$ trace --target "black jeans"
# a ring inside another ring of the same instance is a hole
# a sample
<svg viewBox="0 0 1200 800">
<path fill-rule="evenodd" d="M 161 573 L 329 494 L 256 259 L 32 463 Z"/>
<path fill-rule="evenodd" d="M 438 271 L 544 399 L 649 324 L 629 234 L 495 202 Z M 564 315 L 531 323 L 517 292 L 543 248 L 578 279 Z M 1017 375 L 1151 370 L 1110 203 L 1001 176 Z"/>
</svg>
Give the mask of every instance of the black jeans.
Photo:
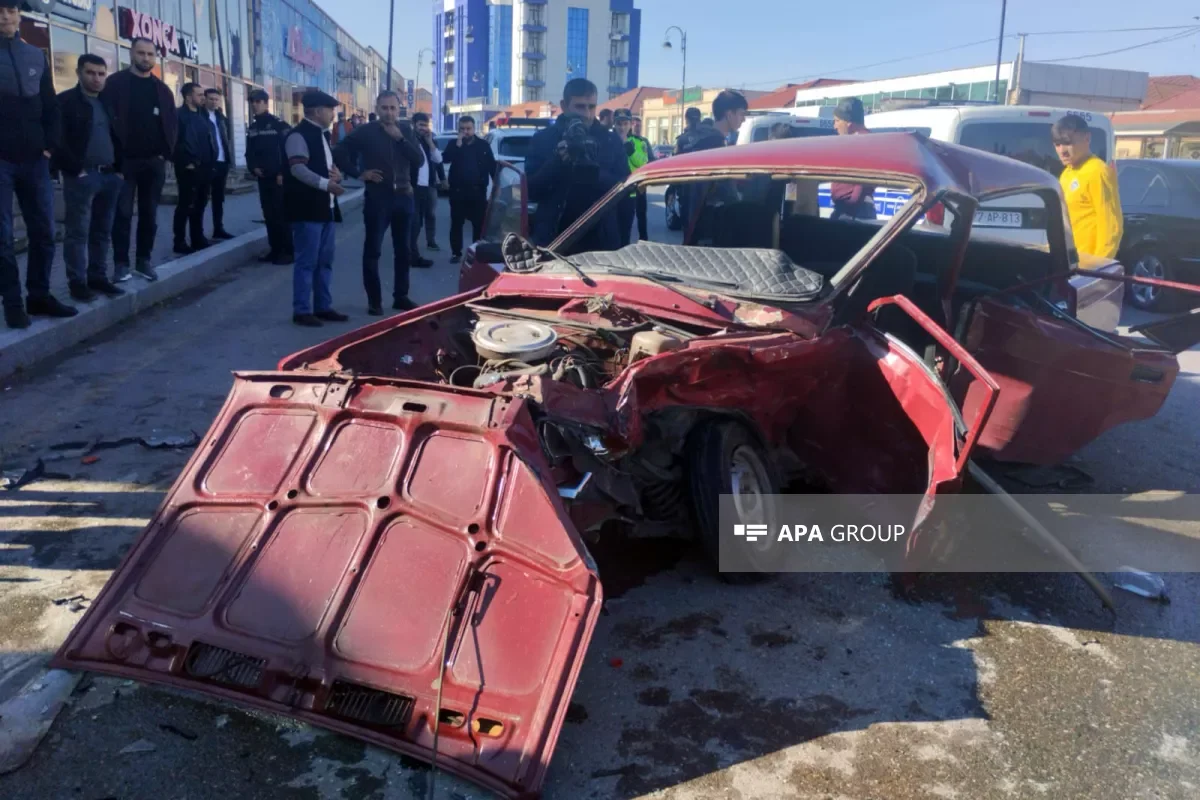
<svg viewBox="0 0 1200 800">
<path fill-rule="evenodd" d="M 227 178 L 229 171 L 229 162 L 216 163 L 211 172 L 211 196 L 214 233 L 223 231 L 223 211 Z"/>
<path fill-rule="evenodd" d="M 487 200 L 486 187 L 451 187 L 450 194 L 451 219 L 450 228 L 450 241 L 452 254 L 457 256 L 463 253 L 463 226 L 466 221 L 471 222 L 473 243 L 482 239 L 484 220 L 487 208 Z"/>
<path fill-rule="evenodd" d="M 258 187 L 261 207 L 266 225 L 270 253 L 274 255 L 285 255 L 293 252 L 292 239 L 285 215 L 284 206 L 284 188 L 274 177 L 258 178 Z"/>
<path fill-rule="evenodd" d="M 631 240 L 632 228 L 635 213 L 636 201 L 634 197 L 626 196 L 619 200 L 617 209 L 620 240 L 620 246 L 624 247 L 629 245 Z"/>
<path fill-rule="evenodd" d="M 379 273 L 379 265 L 384 234 L 390 226 L 394 255 L 393 301 L 397 301 L 408 297 L 410 258 L 409 244 L 411 220 L 413 209 L 413 194 L 391 192 L 388 188 L 367 192 L 364 207 L 365 237 L 363 252 L 363 279 L 369 307 L 376 308 L 382 305 L 382 291 Z"/>
<path fill-rule="evenodd" d="M 30 298 L 44 298 L 50 293 L 50 273 L 55 253 L 54 224 L 54 189 L 51 181 L 47 159 L 43 157 L 31 162 L 14 163 L 0 160 L 0 298 L 6 308 L 19 308 L 22 304 L 19 273 L 14 247 L 14 197 L 22 213 L 27 232 L 28 244 L 26 287 Z"/>
<path fill-rule="evenodd" d="M 433 245 L 435 241 L 436 229 L 435 209 L 436 205 L 436 188 L 427 186 L 414 186 L 414 199 L 415 207 L 412 219 L 411 228 L 410 247 L 411 255 L 415 258 L 420 256 L 418 241 L 422 226 L 424 226 L 427 244 Z"/>
<path fill-rule="evenodd" d="M 174 241 L 177 246 L 186 243 L 186 237 L 190 226 L 191 243 L 194 248 L 205 240 L 203 229 L 204 212 L 212 179 L 210 169 L 202 166 L 189 169 L 177 166 L 176 171 L 178 194 L 178 200 L 174 215 Z"/>
<path fill-rule="evenodd" d="M 636 214 L 639 237 L 639 241 L 648 241 L 648 225 L 647 221 L 648 207 L 647 195 L 645 191 L 639 191 L 636 200 Z"/>
<path fill-rule="evenodd" d="M 122 166 L 124 181 L 118 202 L 112 233 L 115 264 L 127 267 L 130 263 L 130 242 L 136 192 L 138 220 L 136 252 L 137 260 L 149 260 L 152 255 L 157 232 L 157 213 L 165 180 L 166 162 L 162 157 L 146 158 L 124 158 Z"/>
</svg>

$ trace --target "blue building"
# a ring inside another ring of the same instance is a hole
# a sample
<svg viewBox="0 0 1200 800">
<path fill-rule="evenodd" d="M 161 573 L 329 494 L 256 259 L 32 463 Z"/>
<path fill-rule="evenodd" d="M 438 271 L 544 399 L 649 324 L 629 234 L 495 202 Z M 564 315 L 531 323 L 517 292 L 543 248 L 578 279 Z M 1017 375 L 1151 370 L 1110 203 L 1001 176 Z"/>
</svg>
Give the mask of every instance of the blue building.
<svg viewBox="0 0 1200 800">
<path fill-rule="evenodd" d="M 483 120 L 508 105 L 536 101 L 556 102 L 567 80 L 586 77 L 598 86 L 601 102 L 637 86 L 640 55 L 641 11 L 634 7 L 634 0 L 434 0 L 434 59 L 433 95 L 434 115 L 445 131 L 453 128 L 458 115 L 469 114 Z"/>
</svg>

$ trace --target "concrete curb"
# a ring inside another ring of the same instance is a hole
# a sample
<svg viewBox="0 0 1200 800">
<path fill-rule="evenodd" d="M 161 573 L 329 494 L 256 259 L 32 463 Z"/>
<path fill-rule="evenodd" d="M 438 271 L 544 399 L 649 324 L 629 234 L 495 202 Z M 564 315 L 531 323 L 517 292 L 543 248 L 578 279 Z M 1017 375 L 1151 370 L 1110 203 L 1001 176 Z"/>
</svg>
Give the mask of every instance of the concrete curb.
<svg viewBox="0 0 1200 800">
<path fill-rule="evenodd" d="M 66 319 L 35 318 L 32 326 L 24 330 L 0 329 L 0 379 L 83 341 L 147 309 L 198 286 L 227 270 L 244 262 L 267 241 L 265 227 L 227 241 L 216 243 L 200 252 L 167 262 L 157 267 L 159 281 L 148 282 L 136 276 L 121 286 L 128 292 L 123 296 L 111 299 L 101 298 L 89 304 L 79 304 L 79 315 Z M 360 190 L 345 194 L 340 203 L 343 213 L 362 205 L 364 192 Z"/>
</svg>

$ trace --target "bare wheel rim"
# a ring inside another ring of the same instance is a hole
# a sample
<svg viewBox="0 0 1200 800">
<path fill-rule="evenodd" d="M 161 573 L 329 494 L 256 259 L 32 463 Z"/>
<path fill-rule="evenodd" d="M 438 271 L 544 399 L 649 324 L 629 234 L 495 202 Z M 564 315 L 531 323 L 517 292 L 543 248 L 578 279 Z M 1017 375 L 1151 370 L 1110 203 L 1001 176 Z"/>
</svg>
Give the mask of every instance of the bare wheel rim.
<svg viewBox="0 0 1200 800">
<path fill-rule="evenodd" d="M 770 522 L 769 505 L 770 482 L 766 466 L 754 448 L 742 444 L 735 449 L 730 458 L 729 473 L 732 498 L 738 522 L 745 524 L 762 524 Z M 767 550 L 770 546 L 770 535 L 752 546 L 758 550 Z"/>
<path fill-rule="evenodd" d="M 1165 268 L 1161 260 L 1153 254 L 1144 254 L 1134 264 L 1133 271 L 1134 277 L 1161 279 L 1165 279 Z M 1144 305 L 1150 305 L 1156 300 L 1161 290 L 1157 287 L 1140 284 L 1135 284 L 1132 290 L 1137 300 Z"/>
</svg>

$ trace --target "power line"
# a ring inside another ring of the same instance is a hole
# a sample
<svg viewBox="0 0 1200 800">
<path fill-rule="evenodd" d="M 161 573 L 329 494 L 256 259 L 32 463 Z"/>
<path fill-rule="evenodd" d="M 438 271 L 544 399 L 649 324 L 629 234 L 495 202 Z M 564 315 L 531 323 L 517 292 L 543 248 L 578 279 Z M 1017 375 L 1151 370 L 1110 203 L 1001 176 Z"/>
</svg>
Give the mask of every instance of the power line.
<svg viewBox="0 0 1200 800">
<path fill-rule="evenodd" d="M 1169 42 L 1192 35 L 1200 30 L 1196 25 L 1160 26 L 1060 31 L 1045 31 L 1025 33 L 1024 36 L 1052 36 L 1104 34 L 1164 31 L 1180 31 L 1181 33 L 1141 44 L 1102 53 L 1058 59 L 1037 59 L 1043 63 L 1055 63 L 1114 54 L 1155 44 Z M 778 86 L 793 82 L 801 82 L 821 77 L 833 76 L 927 57 L 997 42 L 999 37 L 990 38 L 940 49 L 833 71 L 825 71 L 815 74 L 746 83 L 742 87 L 768 86 Z M 1005 39 L 1017 39 L 1019 34 L 1005 34 Z"/>
<path fill-rule="evenodd" d="M 1118 49 L 1095 53 L 1055 59 L 1037 59 L 1041 63 L 1058 63 L 1081 60 L 1116 54 L 1158 44 L 1180 40 L 1200 33 L 1200 25 L 1186 31 L 1169 36 Z"/>
</svg>

